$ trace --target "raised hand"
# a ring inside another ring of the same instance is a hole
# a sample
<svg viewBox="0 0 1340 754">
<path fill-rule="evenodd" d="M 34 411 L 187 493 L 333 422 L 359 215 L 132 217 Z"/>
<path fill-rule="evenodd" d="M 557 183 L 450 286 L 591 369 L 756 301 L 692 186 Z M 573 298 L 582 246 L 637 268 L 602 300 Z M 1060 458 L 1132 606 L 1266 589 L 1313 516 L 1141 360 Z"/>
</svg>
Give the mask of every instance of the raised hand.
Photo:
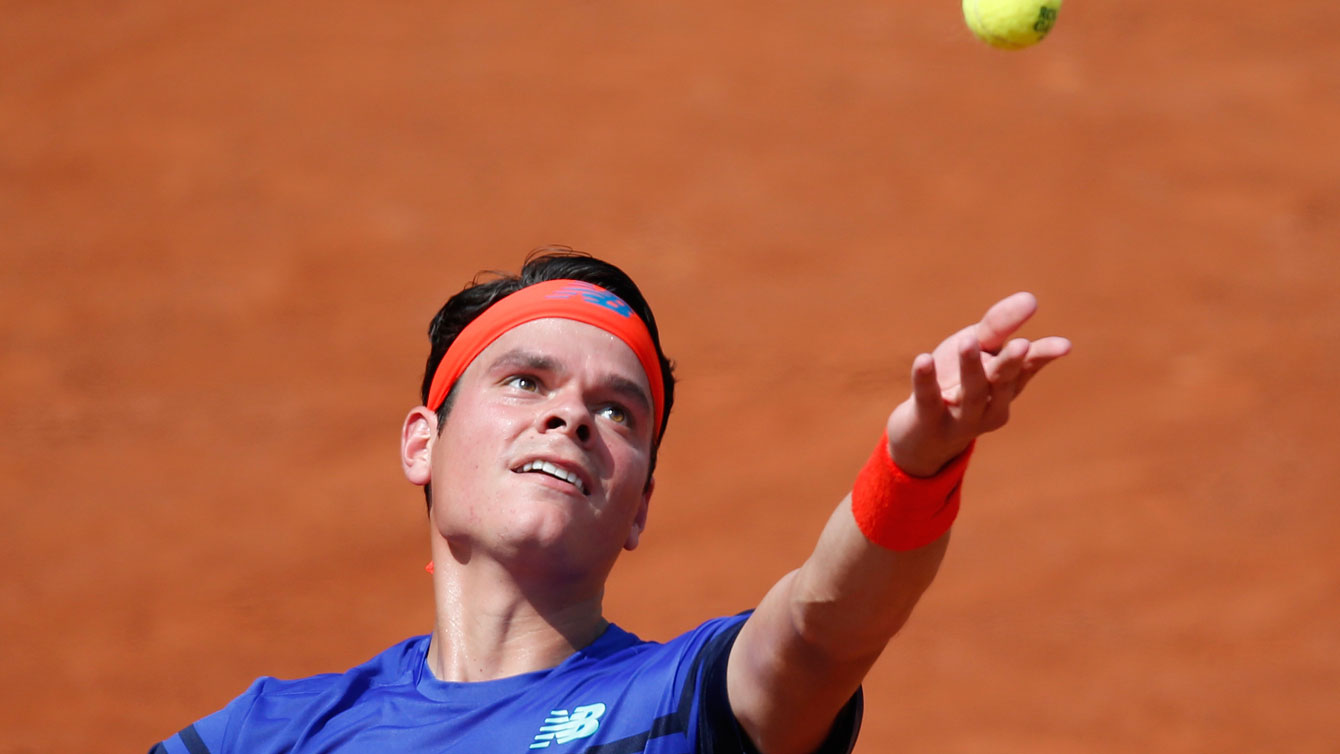
<svg viewBox="0 0 1340 754">
<path fill-rule="evenodd" d="M 1071 345 L 1066 338 L 1052 336 L 1033 341 L 1010 337 L 1037 311 L 1037 300 L 1032 294 L 1020 291 L 994 304 L 977 324 L 970 325 L 942 341 L 931 354 L 918 354 L 912 365 L 913 394 L 893 411 L 886 426 L 892 460 L 909 475 L 930 476 L 967 448 L 979 435 L 1000 428 L 1008 421 L 1011 403 L 1044 366 L 1069 352 Z"/>
</svg>

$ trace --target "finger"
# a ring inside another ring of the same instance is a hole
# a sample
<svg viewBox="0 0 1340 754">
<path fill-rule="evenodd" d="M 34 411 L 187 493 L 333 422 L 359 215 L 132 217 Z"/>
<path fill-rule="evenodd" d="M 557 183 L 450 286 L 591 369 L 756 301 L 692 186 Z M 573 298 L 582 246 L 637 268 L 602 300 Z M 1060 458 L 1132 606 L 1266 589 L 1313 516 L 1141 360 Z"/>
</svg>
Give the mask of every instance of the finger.
<svg viewBox="0 0 1340 754">
<path fill-rule="evenodd" d="M 1028 339 L 1013 339 L 1005 345 L 1000 354 L 987 364 L 987 372 L 990 385 L 990 397 L 982 419 L 983 431 L 989 431 L 997 429 L 1008 422 L 1010 405 L 1017 394 L 1018 384 L 1030 346 Z"/>
<path fill-rule="evenodd" d="M 1068 354 L 1073 346 L 1067 338 L 1051 336 L 1033 342 L 1023 364 L 1015 390 L 1016 396 L 1021 392 L 1026 384 L 1044 367 L 1051 362 Z"/>
<path fill-rule="evenodd" d="M 1008 342 L 1001 350 L 999 354 L 993 357 L 984 357 L 985 370 L 993 392 L 999 387 L 1015 380 L 1023 369 L 1026 359 L 1030 353 L 1031 342 L 1021 337 Z"/>
<path fill-rule="evenodd" d="M 962 337 L 958 345 L 961 396 L 961 403 L 966 414 L 977 415 L 984 409 L 989 399 L 989 384 L 982 361 L 981 352 L 977 339 L 972 337 Z"/>
<path fill-rule="evenodd" d="M 938 381 L 934 358 L 929 354 L 922 353 L 914 359 L 912 371 L 913 394 L 919 412 L 926 414 L 937 413 L 943 409 L 943 401 Z"/>
<path fill-rule="evenodd" d="M 1069 339 L 1058 336 L 1048 336 L 1032 342 L 1030 349 L 1030 357 L 1048 362 L 1069 353 L 1073 346 Z"/>
<path fill-rule="evenodd" d="M 1033 294 L 1026 292 L 1018 292 L 1001 300 L 989 308 L 983 318 L 973 329 L 982 350 L 995 354 L 1006 342 L 1037 310 L 1037 301 Z"/>
</svg>

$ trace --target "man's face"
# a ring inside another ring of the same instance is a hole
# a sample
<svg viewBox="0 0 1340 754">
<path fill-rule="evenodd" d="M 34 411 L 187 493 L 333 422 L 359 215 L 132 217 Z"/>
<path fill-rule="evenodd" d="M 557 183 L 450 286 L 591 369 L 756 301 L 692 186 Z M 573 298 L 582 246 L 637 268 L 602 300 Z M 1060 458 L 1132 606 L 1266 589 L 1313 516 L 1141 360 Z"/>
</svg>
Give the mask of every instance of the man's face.
<svg viewBox="0 0 1340 754">
<path fill-rule="evenodd" d="M 481 549 L 500 559 L 540 559 L 546 569 L 571 569 L 573 577 L 597 575 L 602 581 L 621 549 L 636 546 L 651 490 L 648 477 L 654 418 L 647 378 L 632 350 L 614 335 L 588 324 L 562 319 L 544 319 L 522 324 L 499 337 L 473 361 L 458 381 L 451 410 L 432 451 L 433 524 L 460 557 Z"/>
</svg>

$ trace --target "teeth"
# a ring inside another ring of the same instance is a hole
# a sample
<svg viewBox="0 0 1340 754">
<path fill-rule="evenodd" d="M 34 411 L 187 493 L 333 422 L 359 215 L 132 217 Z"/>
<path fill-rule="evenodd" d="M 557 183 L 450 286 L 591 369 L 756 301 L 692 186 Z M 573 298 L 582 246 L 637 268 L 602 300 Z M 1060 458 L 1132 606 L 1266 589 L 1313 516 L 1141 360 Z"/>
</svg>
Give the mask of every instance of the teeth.
<svg viewBox="0 0 1340 754">
<path fill-rule="evenodd" d="M 554 477 L 565 481 L 576 486 L 584 495 L 586 492 L 584 485 L 578 476 L 546 461 L 538 460 L 526 463 L 519 471 L 524 472 L 539 471 Z"/>
</svg>

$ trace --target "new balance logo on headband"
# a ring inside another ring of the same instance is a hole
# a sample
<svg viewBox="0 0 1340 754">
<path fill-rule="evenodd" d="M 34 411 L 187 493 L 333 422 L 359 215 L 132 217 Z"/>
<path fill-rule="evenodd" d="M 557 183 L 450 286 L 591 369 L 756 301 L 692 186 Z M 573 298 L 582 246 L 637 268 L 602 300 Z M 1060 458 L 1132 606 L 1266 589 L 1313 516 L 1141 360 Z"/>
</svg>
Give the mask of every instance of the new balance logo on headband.
<svg viewBox="0 0 1340 754">
<path fill-rule="evenodd" d="M 547 748 L 552 743 L 565 744 L 578 739 L 590 737 L 598 730 L 600 717 L 606 712 L 606 705 L 598 703 L 576 707 L 570 714 L 567 710 L 552 710 L 529 749 Z"/>
<path fill-rule="evenodd" d="M 564 299 L 579 297 L 590 303 L 607 308 L 625 317 L 632 316 L 631 307 L 619 297 L 612 293 L 592 284 L 577 281 L 573 281 L 562 288 L 547 295 L 548 299 Z"/>
</svg>

